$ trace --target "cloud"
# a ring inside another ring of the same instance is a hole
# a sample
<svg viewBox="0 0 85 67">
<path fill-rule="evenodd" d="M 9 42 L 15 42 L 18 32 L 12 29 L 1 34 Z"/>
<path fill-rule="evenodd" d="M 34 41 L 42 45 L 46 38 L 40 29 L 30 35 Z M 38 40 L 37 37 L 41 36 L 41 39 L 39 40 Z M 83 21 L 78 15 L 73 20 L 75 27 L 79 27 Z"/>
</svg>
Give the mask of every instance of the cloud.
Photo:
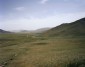
<svg viewBox="0 0 85 67">
<path fill-rule="evenodd" d="M 66 1 L 70 1 L 68 0 L 63 0 Z"/>
<path fill-rule="evenodd" d="M 79 19 L 85 17 L 85 12 L 80 12 L 76 13 L 71 13 L 61 14 L 57 14 L 50 16 L 46 16 L 48 17 L 41 18 L 34 16 L 30 16 L 27 18 L 22 17 L 18 18 L 17 17 L 12 19 L 8 19 L 3 21 L 0 26 L 2 29 L 9 30 L 18 30 L 22 29 L 29 30 L 34 30 L 39 28 L 50 27 L 54 27 L 63 23 L 69 23 Z"/>
<path fill-rule="evenodd" d="M 41 4 L 45 4 L 48 0 L 41 0 L 40 2 Z"/>
<path fill-rule="evenodd" d="M 13 8 L 18 11 L 22 11 L 26 8 L 24 7 L 15 7 L 17 8 Z"/>
</svg>

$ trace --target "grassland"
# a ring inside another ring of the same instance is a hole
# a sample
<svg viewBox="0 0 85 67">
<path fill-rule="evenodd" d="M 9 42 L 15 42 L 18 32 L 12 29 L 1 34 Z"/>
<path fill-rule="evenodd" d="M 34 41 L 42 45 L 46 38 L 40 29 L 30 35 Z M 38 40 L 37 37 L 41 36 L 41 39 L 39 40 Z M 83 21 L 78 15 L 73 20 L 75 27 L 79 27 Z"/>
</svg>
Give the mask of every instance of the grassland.
<svg viewBox="0 0 85 67">
<path fill-rule="evenodd" d="M 21 34 L 0 34 L 0 66 L 3 67 L 85 67 L 85 37 L 46 37 L 42 36 L 44 37 L 37 35 Z"/>
</svg>

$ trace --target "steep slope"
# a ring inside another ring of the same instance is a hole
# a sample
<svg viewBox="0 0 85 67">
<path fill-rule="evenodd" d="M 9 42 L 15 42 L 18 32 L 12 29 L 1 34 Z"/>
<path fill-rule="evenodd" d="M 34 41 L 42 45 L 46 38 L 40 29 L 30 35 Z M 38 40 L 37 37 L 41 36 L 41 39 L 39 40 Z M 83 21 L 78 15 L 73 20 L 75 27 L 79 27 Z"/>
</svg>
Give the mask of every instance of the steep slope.
<svg viewBox="0 0 85 67">
<path fill-rule="evenodd" d="M 0 33 L 11 33 L 11 32 L 0 29 Z"/>
<path fill-rule="evenodd" d="M 44 35 L 49 36 L 85 36 L 85 18 L 83 18 L 81 19 L 71 23 L 65 23 L 58 26 L 54 28 L 53 28 L 50 30 L 44 33 Z"/>
</svg>

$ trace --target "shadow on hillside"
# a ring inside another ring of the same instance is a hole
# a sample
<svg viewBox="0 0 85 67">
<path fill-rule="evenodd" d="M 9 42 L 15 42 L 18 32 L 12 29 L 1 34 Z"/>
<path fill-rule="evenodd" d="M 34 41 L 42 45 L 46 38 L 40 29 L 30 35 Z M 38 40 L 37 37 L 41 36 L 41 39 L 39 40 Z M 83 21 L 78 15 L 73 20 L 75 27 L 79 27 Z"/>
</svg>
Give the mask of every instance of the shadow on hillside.
<svg viewBox="0 0 85 67">
<path fill-rule="evenodd" d="M 74 62 L 74 61 L 69 63 L 67 66 L 68 67 L 85 67 L 85 59 L 83 60 Z"/>
</svg>

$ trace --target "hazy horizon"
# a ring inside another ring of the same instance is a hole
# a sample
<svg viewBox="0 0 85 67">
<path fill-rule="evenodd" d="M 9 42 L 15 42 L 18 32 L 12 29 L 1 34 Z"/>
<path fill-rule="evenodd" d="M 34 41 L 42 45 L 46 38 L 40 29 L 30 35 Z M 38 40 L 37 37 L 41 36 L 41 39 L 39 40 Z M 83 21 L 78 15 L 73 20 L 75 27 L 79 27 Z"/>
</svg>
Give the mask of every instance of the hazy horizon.
<svg viewBox="0 0 85 67">
<path fill-rule="evenodd" d="M 82 18 L 85 17 L 85 0 L 0 0 L 0 29 L 9 30 L 35 30 L 40 28 L 51 27 L 51 28 L 59 25 L 63 23 L 70 23 L 77 20 Z"/>
</svg>

